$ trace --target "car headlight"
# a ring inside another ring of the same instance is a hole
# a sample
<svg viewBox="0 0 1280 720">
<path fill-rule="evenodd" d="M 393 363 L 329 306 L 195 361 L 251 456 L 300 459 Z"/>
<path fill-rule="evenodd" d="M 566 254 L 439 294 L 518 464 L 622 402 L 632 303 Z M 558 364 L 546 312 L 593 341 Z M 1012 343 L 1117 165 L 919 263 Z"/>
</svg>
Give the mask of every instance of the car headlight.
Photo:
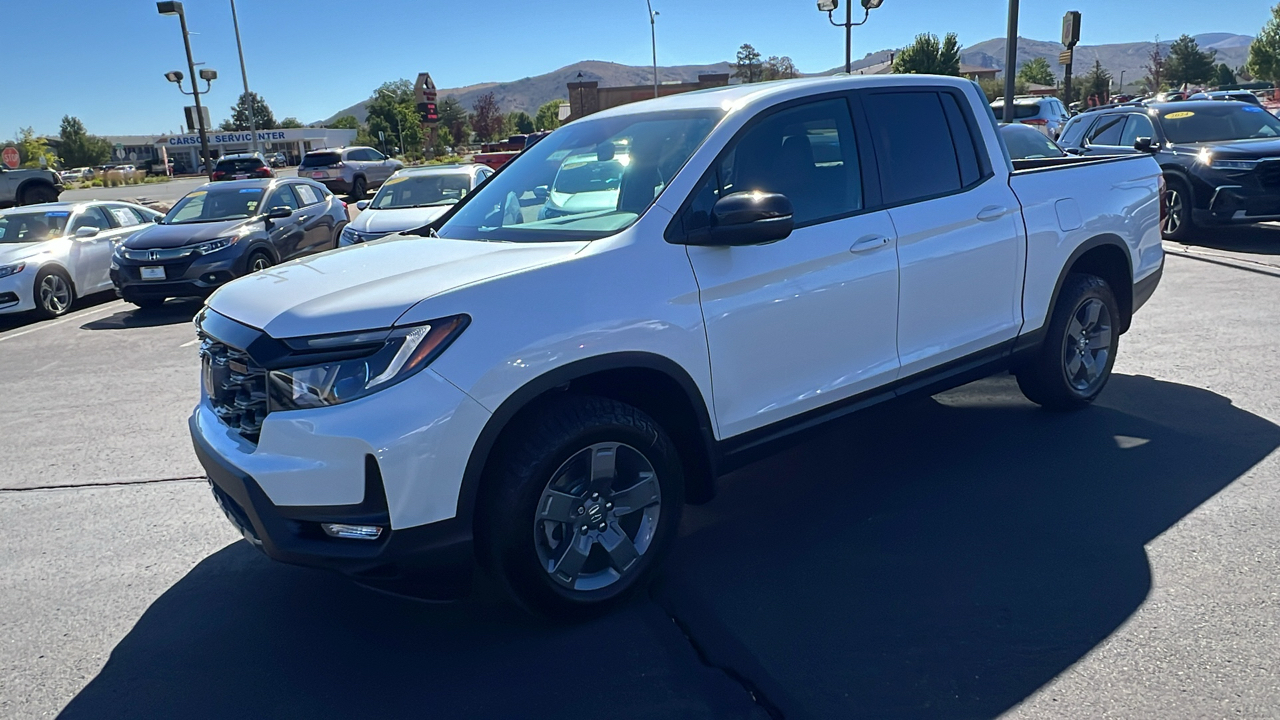
<svg viewBox="0 0 1280 720">
<path fill-rule="evenodd" d="M 344 227 L 341 233 L 341 241 L 346 243 L 355 244 L 362 242 L 362 240 L 359 233 L 349 227 Z"/>
<path fill-rule="evenodd" d="M 278 411 L 324 407 L 353 401 L 400 382 L 426 367 L 458 337 L 470 322 L 469 316 L 459 315 L 417 325 L 387 330 L 293 339 L 285 341 L 293 350 L 338 358 L 309 366 L 271 371 L 268 376 L 268 395 L 270 411 Z"/>
<path fill-rule="evenodd" d="M 227 237 L 217 238 L 194 246 L 193 251 L 205 255 L 226 248 L 238 241 L 239 236 L 231 236 Z"/>
<path fill-rule="evenodd" d="M 6 277 L 20 273 L 25 269 L 25 263 L 17 263 L 8 265 L 0 266 L 0 278 Z"/>
<path fill-rule="evenodd" d="M 1211 157 L 1210 168 L 1217 170 L 1234 170 L 1247 171 L 1255 169 L 1260 162 L 1256 160 L 1235 160 L 1213 159 Z"/>
</svg>

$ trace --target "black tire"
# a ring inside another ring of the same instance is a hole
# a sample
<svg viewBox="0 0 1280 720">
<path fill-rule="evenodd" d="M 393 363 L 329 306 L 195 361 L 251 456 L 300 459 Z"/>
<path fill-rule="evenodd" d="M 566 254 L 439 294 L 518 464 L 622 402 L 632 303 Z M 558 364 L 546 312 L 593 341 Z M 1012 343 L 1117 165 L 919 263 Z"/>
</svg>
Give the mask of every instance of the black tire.
<svg viewBox="0 0 1280 720">
<path fill-rule="evenodd" d="M 136 306 L 140 309 L 149 310 L 159 308 L 165 303 L 166 299 L 162 298 L 150 297 L 152 298 L 125 298 L 126 301 Z"/>
<path fill-rule="evenodd" d="M 1161 229 L 1164 237 L 1173 240 L 1187 240 L 1194 234 L 1195 228 L 1193 214 L 1193 199 L 1190 187 L 1180 178 L 1166 176 L 1166 188 L 1164 200 L 1167 214 Z"/>
<path fill-rule="evenodd" d="M 356 177 L 353 182 L 350 194 L 351 198 L 358 201 L 364 199 L 366 193 L 367 185 L 366 181 L 364 177 Z"/>
<path fill-rule="evenodd" d="M 20 205 L 31 205 L 35 204 L 56 202 L 59 196 L 58 192 L 51 186 L 43 184 L 38 184 L 25 188 L 22 193 Z"/>
<path fill-rule="evenodd" d="M 250 254 L 246 261 L 246 274 L 250 274 L 270 267 L 276 264 L 270 254 L 263 250 L 256 250 Z"/>
<path fill-rule="evenodd" d="M 1080 409 L 1092 403 L 1105 387 L 1111 374 L 1118 348 L 1121 317 L 1112 289 L 1100 277 L 1084 274 L 1070 274 L 1064 283 L 1043 343 L 1032 360 L 1017 371 L 1018 386 L 1028 399 L 1049 410 L 1064 411 Z M 1097 324 L 1090 326 L 1089 318 L 1096 310 Z"/>
<path fill-rule="evenodd" d="M 535 614 L 558 620 L 586 619 L 620 603 L 632 592 L 646 585 L 676 535 L 684 502 L 684 477 L 676 449 L 659 424 L 635 407 L 601 397 L 568 396 L 552 401 L 514 430 L 515 434 L 495 448 L 477 518 L 481 557 L 513 601 Z M 582 542 L 587 548 L 572 580 L 554 579 L 548 557 Z M 548 494 L 558 487 L 575 507 L 565 512 L 568 522 L 542 520 L 538 509 L 551 510 Z M 625 564 L 619 573 L 615 558 L 621 556 Z M 587 478 L 579 477 L 585 460 Z M 615 517 L 625 503 L 630 509 Z M 619 500 L 616 510 L 609 499 Z M 654 474 L 646 477 L 645 466 Z"/>
<path fill-rule="evenodd" d="M 35 279 L 33 287 L 33 296 L 36 306 L 35 314 L 46 319 L 58 317 L 67 313 L 77 298 L 72 281 L 65 271 L 60 268 L 46 268 L 40 269 Z"/>
</svg>

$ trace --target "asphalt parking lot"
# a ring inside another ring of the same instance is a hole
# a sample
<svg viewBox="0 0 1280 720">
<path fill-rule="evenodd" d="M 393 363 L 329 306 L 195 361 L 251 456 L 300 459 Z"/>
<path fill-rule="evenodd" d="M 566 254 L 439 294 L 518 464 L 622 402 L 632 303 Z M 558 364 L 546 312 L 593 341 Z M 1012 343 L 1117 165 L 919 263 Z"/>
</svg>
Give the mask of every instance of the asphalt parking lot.
<svg viewBox="0 0 1280 720">
<path fill-rule="evenodd" d="M 1116 374 L 1096 407 L 1070 416 L 1044 413 L 1022 399 L 1010 377 L 997 377 L 927 400 L 878 409 L 727 477 L 713 503 L 689 508 L 670 562 L 651 591 L 613 615 L 569 628 L 542 625 L 505 606 L 485 584 L 460 604 L 429 605 L 377 594 L 325 573 L 273 564 L 239 538 L 213 504 L 186 435 L 186 418 L 198 392 L 198 362 L 190 321 L 198 304 L 171 302 L 159 311 L 142 313 L 108 296 L 88 299 L 59 321 L 0 320 L 0 717 L 302 717 L 653 718 L 1012 717 L 1017 718 L 1276 717 L 1280 703 L 1280 386 L 1280 227 L 1222 232 L 1171 252 L 1162 286 L 1122 341 Z"/>
</svg>

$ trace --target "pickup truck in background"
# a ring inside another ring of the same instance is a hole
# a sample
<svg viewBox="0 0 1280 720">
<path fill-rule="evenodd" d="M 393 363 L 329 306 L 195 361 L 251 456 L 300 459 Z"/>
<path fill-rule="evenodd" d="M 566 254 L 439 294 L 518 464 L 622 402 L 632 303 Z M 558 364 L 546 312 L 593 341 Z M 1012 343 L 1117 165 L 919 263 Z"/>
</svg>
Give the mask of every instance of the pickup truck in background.
<svg viewBox="0 0 1280 720">
<path fill-rule="evenodd" d="M 0 208 L 56 202 L 64 188 L 63 180 L 55 171 L 44 169 L 12 169 L 0 166 Z"/>
<path fill-rule="evenodd" d="M 671 96 L 603 111 L 553 132 L 426 228 L 283 265 L 230 283 L 213 295 L 198 317 L 204 386 L 189 427 L 220 507 L 251 543 L 283 562 L 335 569 L 374 587 L 447 596 L 465 591 L 474 567 L 485 567 L 518 604 L 541 614 L 576 619 L 612 605 L 649 579 L 675 536 L 684 503 L 710 500 L 717 477 L 824 423 L 894 397 L 936 393 L 994 373 L 1012 371 L 1027 398 L 1053 411 L 1085 408 L 1105 389 L 1122 336 L 1161 278 L 1161 170 L 1151 157 L 1010 159 L 980 88 L 957 78 L 900 75 L 803 79 Z M 562 196 L 553 215 L 544 211 L 552 185 Z"/>
<path fill-rule="evenodd" d="M 500 168 L 529 147 L 530 147 L 551 133 L 548 131 L 527 134 L 515 135 L 502 142 L 481 144 L 481 153 L 474 155 L 474 162 L 486 165 L 495 170 Z"/>
</svg>

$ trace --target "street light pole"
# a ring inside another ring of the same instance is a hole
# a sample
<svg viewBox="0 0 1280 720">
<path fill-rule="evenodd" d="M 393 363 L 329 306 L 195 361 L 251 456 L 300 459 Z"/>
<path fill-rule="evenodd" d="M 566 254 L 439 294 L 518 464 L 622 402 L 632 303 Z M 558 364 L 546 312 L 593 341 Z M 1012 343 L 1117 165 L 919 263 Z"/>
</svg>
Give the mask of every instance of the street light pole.
<svg viewBox="0 0 1280 720">
<path fill-rule="evenodd" d="M 651 37 L 653 52 L 653 72 L 654 94 L 655 99 L 659 96 L 659 90 L 658 75 L 656 55 L 656 17 L 659 13 L 653 11 L 650 0 L 646 0 L 651 23 Z"/>
<path fill-rule="evenodd" d="M 208 143 L 207 130 L 205 126 L 196 73 L 183 6 L 181 2 L 174 0 L 157 2 L 158 12 L 163 15 L 177 15 L 179 19 L 192 82 L 194 103 L 196 108 L 197 122 L 201 148 L 202 160 L 205 166 L 206 173 L 212 178 L 213 171 Z"/>
<path fill-rule="evenodd" d="M 1005 81 L 1003 113 L 1003 122 L 1012 123 L 1015 115 L 1014 100 L 1016 92 L 1016 70 L 1019 12 L 1019 0 L 1009 0 L 1008 21 L 1005 66 Z"/>
<path fill-rule="evenodd" d="M 839 7 L 839 0 L 818 0 L 817 6 L 820 11 L 827 12 L 829 21 L 834 27 L 843 27 L 845 31 L 845 74 L 852 74 L 852 28 L 863 25 L 868 21 L 870 10 L 878 8 L 882 5 L 883 0 L 860 0 L 864 10 L 864 19 L 858 22 L 853 21 L 853 0 L 846 0 L 846 19 L 844 23 L 837 23 L 833 17 L 833 12 Z"/>
<path fill-rule="evenodd" d="M 250 152 L 259 152 L 253 97 L 250 92 L 247 80 L 247 75 L 236 10 L 235 0 L 230 0 L 231 9 L 241 69 L 245 97 L 249 111 L 249 127 L 251 135 Z"/>
<path fill-rule="evenodd" d="M 1125 70 L 1122 69 L 1120 74 L 1119 85 L 1119 89 L 1117 94 L 1124 94 L 1124 80 Z"/>
</svg>

